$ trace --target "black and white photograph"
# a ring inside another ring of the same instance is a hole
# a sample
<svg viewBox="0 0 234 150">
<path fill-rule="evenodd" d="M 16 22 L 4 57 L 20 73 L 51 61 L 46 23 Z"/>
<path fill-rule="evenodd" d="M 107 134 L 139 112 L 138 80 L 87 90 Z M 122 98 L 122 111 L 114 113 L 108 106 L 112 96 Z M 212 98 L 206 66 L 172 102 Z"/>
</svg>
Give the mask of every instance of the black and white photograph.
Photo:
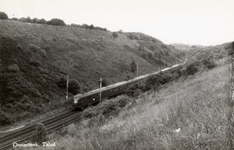
<svg viewBox="0 0 234 150">
<path fill-rule="evenodd" d="M 234 0 L 0 0 L 0 150 L 12 149 L 17 150 L 126 150 L 234 150 L 234 144 Z"/>
</svg>

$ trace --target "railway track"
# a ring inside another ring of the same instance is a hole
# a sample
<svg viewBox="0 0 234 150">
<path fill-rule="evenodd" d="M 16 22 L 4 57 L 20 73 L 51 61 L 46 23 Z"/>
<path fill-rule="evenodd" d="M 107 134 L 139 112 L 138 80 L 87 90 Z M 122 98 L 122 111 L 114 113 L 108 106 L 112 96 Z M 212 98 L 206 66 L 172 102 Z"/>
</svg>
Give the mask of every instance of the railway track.
<svg viewBox="0 0 234 150">
<path fill-rule="evenodd" d="M 31 141 L 32 139 L 32 135 L 35 129 L 36 125 L 36 123 L 33 124 L 22 128 L 16 131 L 10 132 L 10 133 L 3 136 L 0 136 L 0 150 L 8 149 L 12 148 L 14 142 L 19 143 L 27 143 Z M 77 111 L 70 111 L 63 112 L 47 118 L 41 122 L 45 125 L 47 133 L 51 133 L 68 125 L 80 119 L 80 113 Z"/>
</svg>

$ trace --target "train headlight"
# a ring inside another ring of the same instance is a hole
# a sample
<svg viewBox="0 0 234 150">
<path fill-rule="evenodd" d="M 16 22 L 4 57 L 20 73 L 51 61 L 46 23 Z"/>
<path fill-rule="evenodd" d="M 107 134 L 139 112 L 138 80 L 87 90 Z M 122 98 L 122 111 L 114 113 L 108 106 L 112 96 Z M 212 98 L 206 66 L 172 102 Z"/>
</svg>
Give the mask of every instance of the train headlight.
<svg viewBox="0 0 234 150">
<path fill-rule="evenodd" d="M 74 104 L 78 104 L 77 103 L 79 99 L 74 99 Z"/>
</svg>

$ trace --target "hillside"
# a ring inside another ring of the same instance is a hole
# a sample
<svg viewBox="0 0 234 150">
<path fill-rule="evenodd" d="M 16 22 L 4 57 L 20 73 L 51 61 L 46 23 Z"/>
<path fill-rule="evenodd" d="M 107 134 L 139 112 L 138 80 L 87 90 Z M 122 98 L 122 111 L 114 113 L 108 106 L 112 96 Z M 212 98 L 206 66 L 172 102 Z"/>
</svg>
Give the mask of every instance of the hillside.
<svg viewBox="0 0 234 150">
<path fill-rule="evenodd" d="M 194 58 L 198 59 L 199 60 L 203 57 L 207 57 L 207 58 L 209 57 L 215 60 L 219 60 L 220 59 L 228 56 L 229 50 L 230 50 L 233 43 L 234 42 L 228 42 L 223 44 L 212 46 L 197 46 L 195 45 L 190 48 L 189 53 L 194 56 Z"/>
<path fill-rule="evenodd" d="M 45 112 L 60 107 L 64 104 L 66 90 L 57 84 L 59 80 L 67 74 L 70 76 L 70 79 L 76 79 L 79 83 L 81 88 L 80 92 L 87 91 L 98 87 L 98 79 L 105 78 L 110 84 L 125 80 L 134 77 L 136 73 L 131 72 L 130 64 L 134 59 L 139 67 L 139 75 L 148 73 L 157 70 L 165 64 L 165 66 L 170 66 L 178 62 L 178 58 L 183 59 L 184 54 L 173 47 L 164 44 L 160 41 L 150 36 L 139 33 L 112 32 L 95 29 L 86 29 L 73 26 L 54 26 L 42 24 L 36 24 L 26 23 L 10 20 L 0 20 L 0 69 L 1 73 L 0 78 L 0 89 L 1 117 L 0 124 L 7 124 Z"/>
<path fill-rule="evenodd" d="M 128 105 L 123 108 L 119 108 L 125 99 L 130 100 L 123 96 L 118 97 L 109 102 L 104 102 L 97 106 L 84 111 L 84 116 L 89 116 L 77 124 L 73 124 L 65 128 L 58 134 L 51 134 L 49 142 L 55 142 L 57 150 L 62 148 L 86 150 L 93 149 L 103 149 L 105 150 L 112 149 L 116 150 L 121 149 L 135 150 L 150 149 L 170 150 L 207 149 L 215 149 L 224 150 L 228 149 L 228 140 L 233 140 L 228 136 L 229 128 L 228 120 L 233 118 L 228 116 L 229 108 L 228 104 L 230 90 L 229 83 L 230 78 L 228 64 L 210 70 L 196 73 L 196 74 L 187 78 L 182 78 L 167 85 L 159 90 L 152 90 L 137 97 L 135 105 Z M 120 100 L 118 107 L 114 110 L 113 107 Z M 106 112 L 109 105 L 109 113 Z"/>
<path fill-rule="evenodd" d="M 189 45 L 178 43 L 172 43 L 174 44 L 170 44 L 176 48 L 176 49 L 185 51 L 190 50 L 191 46 Z"/>
</svg>

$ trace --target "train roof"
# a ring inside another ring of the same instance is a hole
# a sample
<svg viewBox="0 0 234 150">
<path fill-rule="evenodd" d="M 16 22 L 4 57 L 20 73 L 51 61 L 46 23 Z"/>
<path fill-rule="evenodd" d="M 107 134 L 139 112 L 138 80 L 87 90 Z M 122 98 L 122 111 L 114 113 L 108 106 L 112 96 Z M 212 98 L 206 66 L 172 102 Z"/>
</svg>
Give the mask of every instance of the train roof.
<svg viewBox="0 0 234 150">
<path fill-rule="evenodd" d="M 99 91 L 104 91 L 112 88 L 120 86 L 128 82 L 126 81 L 121 81 L 123 82 L 114 83 L 116 84 L 109 85 L 105 87 L 100 88 L 93 90 L 90 91 L 83 94 L 78 94 L 73 97 L 75 98 L 80 97 L 80 98 L 88 96 L 94 94 L 101 92 Z"/>
<path fill-rule="evenodd" d="M 73 97 L 76 98 L 80 98 L 95 94 L 101 92 L 99 91 L 104 91 L 112 88 L 117 87 L 130 82 L 135 82 L 147 77 L 158 74 L 161 72 L 163 72 L 172 68 L 179 66 L 181 64 L 176 64 L 169 68 L 165 68 L 160 71 L 157 71 L 153 73 L 140 76 L 137 77 L 129 80 L 128 81 L 124 81 L 120 82 L 110 85 L 106 86 L 107 87 L 102 87 L 100 90 L 100 88 L 93 90 L 90 91 L 83 94 L 78 94 Z"/>
</svg>

